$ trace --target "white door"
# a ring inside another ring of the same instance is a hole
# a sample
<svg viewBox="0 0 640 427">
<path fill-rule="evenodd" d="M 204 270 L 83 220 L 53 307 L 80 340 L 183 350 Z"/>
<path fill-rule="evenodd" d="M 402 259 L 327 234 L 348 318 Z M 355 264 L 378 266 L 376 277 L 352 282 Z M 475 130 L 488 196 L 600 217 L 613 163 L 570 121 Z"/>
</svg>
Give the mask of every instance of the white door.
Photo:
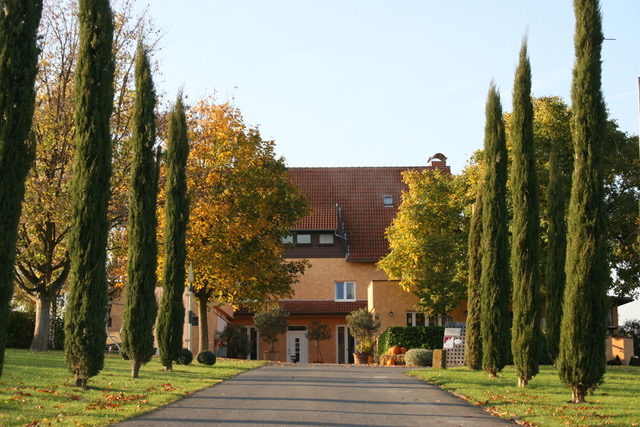
<svg viewBox="0 0 640 427">
<path fill-rule="evenodd" d="M 287 362 L 300 363 L 308 363 L 308 340 L 306 336 L 306 330 L 289 330 L 287 333 Z"/>
</svg>

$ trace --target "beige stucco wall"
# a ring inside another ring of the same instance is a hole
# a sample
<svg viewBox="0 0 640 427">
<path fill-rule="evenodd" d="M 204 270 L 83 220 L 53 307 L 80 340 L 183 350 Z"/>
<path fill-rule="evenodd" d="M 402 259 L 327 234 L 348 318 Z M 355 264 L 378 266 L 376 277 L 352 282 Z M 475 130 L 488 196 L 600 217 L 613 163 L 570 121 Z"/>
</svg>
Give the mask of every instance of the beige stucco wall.
<svg viewBox="0 0 640 427">
<path fill-rule="evenodd" d="M 333 300 L 335 296 L 334 282 L 339 281 L 352 281 L 356 283 L 356 299 L 362 300 L 367 299 L 367 288 L 369 283 L 373 280 L 386 280 L 385 273 L 376 269 L 375 263 L 363 262 L 348 262 L 344 259 L 328 258 L 316 258 L 310 260 L 311 267 L 307 269 L 304 275 L 300 278 L 300 282 L 293 286 L 295 294 L 293 299 L 308 300 Z"/>
<path fill-rule="evenodd" d="M 606 353 L 606 357 L 607 361 L 614 359 L 618 355 L 623 365 L 629 365 L 630 360 L 634 353 L 633 338 L 629 337 L 621 337 L 609 336 L 607 338 Z"/>
<path fill-rule="evenodd" d="M 378 315 L 381 325 L 380 332 L 384 331 L 390 326 L 406 326 L 406 312 L 414 310 L 418 300 L 417 296 L 409 291 L 404 291 L 399 285 L 397 281 L 391 281 L 381 280 L 369 282 L 368 291 L 368 306 L 369 310 Z"/>
</svg>

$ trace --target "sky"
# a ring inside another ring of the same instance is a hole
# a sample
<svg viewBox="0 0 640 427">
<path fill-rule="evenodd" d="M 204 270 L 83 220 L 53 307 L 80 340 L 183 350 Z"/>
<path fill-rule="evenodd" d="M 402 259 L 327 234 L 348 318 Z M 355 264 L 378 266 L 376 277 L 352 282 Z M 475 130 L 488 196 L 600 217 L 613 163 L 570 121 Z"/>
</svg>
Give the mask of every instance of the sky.
<svg viewBox="0 0 640 427">
<path fill-rule="evenodd" d="M 186 0 L 178 4 L 173 0 L 138 1 L 137 8 L 146 6 L 156 26 L 164 32 L 158 55 L 160 74 L 155 78 L 159 93 L 172 101 L 182 86 L 189 104 L 214 93 L 219 102 L 231 102 L 240 109 L 248 126 L 259 126 L 263 139 L 275 140 L 277 153 L 292 167 L 367 166 L 423 166 L 434 153 L 444 153 L 455 174 L 461 171 L 474 151 L 483 147 L 485 101 L 491 80 L 500 90 L 504 111 L 510 111 L 513 79 L 522 40 L 527 34 L 533 81 L 533 96 L 560 96 L 570 105 L 571 76 L 574 59 L 574 18 L 571 0 L 522 0 L 460 1 L 400 0 Z M 640 17 L 640 0 L 601 0 L 604 34 L 602 87 L 609 113 L 623 131 L 636 135 L 639 128 L 638 97 Z M 640 318 L 640 301 L 622 307 L 623 318 Z"/>
</svg>

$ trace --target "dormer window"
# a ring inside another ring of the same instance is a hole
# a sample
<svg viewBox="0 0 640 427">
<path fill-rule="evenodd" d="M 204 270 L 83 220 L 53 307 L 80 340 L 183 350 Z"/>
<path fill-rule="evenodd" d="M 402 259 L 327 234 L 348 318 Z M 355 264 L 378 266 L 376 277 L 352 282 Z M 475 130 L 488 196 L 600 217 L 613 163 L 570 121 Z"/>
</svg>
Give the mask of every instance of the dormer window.
<svg viewBox="0 0 640 427">
<path fill-rule="evenodd" d="M 299 245 L 311 245 L 311 235 L 309 234 L 297 234 L 296 237 L 296 244 Z"/>
<path fill-rule="evenodd" d="M 383 206 L 386 207 L 392 207 L 394 206 L 393 201 L 393 196 L 389 195 L 385 195 L 384 197 L 383 195 Z"/>
<path fill-rule="evenodd" d="M 319 244 L 322 245 L 334 245 L 334 235 L 332 234 L 324 234 L 324 233 L 319 235 Z"/>
</svg>

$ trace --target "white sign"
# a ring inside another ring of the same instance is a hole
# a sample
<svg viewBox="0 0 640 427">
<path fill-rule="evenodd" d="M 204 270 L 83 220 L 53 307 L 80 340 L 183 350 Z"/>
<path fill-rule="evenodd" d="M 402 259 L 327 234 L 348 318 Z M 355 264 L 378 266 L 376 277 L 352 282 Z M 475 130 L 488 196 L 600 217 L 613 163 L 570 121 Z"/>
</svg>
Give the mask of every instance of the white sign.
<svg viewBox="0 0 640 427">
<path fill-rule="evenodd" d="M 444 332 L 444 336 L 446 337 L 448 336 L 457 337 L 461 336 L 462 330 L 461 328 L 445 328 Z"/>
</svg>

